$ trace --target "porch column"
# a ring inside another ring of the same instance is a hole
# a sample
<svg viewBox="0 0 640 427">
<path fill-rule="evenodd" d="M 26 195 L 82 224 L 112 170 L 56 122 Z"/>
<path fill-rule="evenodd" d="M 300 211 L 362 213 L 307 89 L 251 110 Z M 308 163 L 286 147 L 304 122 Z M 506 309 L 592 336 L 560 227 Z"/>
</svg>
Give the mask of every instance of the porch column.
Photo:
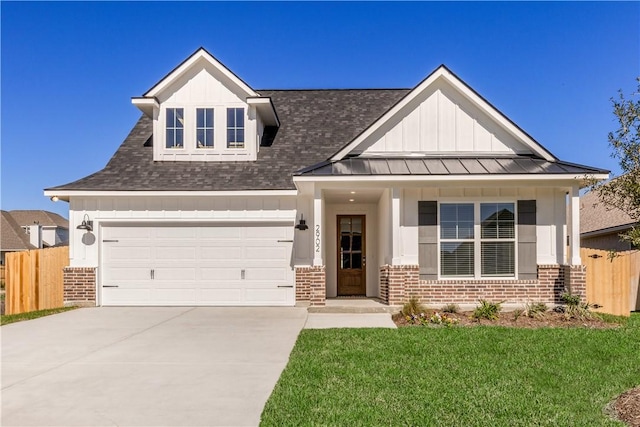
<svg viewBox="0 0 640 427">
<path fill-rule="evenodd" d="M 314 220 L 312 234 L 314 255 L 313 260 L 313 266 L 323 266 L 323 246 L 324 248 L 323 239 L 323 215 L 322 194 L 322 190 L 315 187 L 313 205 L 313 216 Z"/>
<path fill-rule="evenodd" d="M 401 191 L 399 188 L 395 187 L 391 189 L 391 228 L 392 244 L 391 265 L 402 265 L 401 254 L 400 225 L 401 197 L 400 199 Z"/>
<path fill-rule="evenodd" d="M 569 224 L 570 246 L 570 265 L 582 265 L 580 254 L 580 212 L 579 186 L 573 186 L 569 198 L 569 203 L 570 211 L 568 220 Z"/>
</svg>

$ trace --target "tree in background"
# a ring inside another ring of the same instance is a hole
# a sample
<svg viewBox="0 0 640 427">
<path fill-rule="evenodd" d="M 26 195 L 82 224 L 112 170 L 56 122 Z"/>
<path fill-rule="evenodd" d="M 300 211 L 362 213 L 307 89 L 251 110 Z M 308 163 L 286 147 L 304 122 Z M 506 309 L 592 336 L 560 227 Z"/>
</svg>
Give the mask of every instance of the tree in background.
<svg viewBox="0 0 640 427">
<path fill-rule="evenodd" d="M 620 127 L 615 131 L 608 134 L 609 144 L 613 151 L 611 157 L 617 159 L 623 173 L 619 176 L 606 183 L 597 185 L 593 188 L 599 193 L 600 198 L 606 205 L 617 208 L 628 214 L 638 224 L 627 232 L 620 235 L 622 239 L 630 242 L 636 247 L 640 248 L 640 98 L 640 78 L 638 78 L 638 91 L 634 93 L 630 99 L 625 99 L 624 94 L 620 90 L 618 98 L 612 98 L 613 110 Z"/>
</svg>

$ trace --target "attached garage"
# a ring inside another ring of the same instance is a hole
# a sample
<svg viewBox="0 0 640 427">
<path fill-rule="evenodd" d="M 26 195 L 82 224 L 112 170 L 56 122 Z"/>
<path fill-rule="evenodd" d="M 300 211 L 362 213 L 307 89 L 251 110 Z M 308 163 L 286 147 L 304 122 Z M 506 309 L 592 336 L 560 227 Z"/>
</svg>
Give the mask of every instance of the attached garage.
<svg viewBox="0 0 640 427">
<path fill-rule="evenodd" d="M 176 224 L 145 223 L 141 224 L 120 224 L 102 225 L 101 232 L 100 304 L 106 306 L 289 306 L 295 305 L 294 281 L 292 263 L 293 228 L 290 224 L 274 223 L 252 223 L 180 225 Z"/>
</svg>

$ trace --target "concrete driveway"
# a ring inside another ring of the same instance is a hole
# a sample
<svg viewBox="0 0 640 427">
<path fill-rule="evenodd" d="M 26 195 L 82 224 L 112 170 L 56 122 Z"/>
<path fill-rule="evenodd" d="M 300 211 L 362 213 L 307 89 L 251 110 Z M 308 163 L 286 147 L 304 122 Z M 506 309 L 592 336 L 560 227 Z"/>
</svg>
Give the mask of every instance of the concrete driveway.
<svg viewBox="0 0 640 427">
<path fill-rule="evenodd" d="M 291 350 L 308 314 L 304 308 L 221 308 L 162 307 L 158 308 L 87 308 L 1 327 L 2 351 L 2 426 L 257 426 L 264 405 L 287 362 Z"/>
</svg>

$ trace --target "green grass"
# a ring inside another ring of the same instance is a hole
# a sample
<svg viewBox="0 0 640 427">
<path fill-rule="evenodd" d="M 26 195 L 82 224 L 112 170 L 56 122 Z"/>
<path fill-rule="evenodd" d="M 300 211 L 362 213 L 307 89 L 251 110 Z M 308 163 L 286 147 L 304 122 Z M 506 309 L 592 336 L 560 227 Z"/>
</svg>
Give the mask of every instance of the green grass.
<svg viewBox="0 0 640 427">
<path fill-rule="evenodd" d="M 17 314 L 8 315 L 4 315 L 0 316 L 0 325 L 4 325 L 17 322 L 34 319 L 50 315 L 65 312 L 74 309 L 78 307 L 60 307 L 62 308 L 49 309 L 30 312 Z"/>
<path fill-rule="evenodd" d="M 369 329 L 302 330 L 288 364 L 263 411 L 261 426 L 328 425 L 397 426 L 594 426 L 623 425 L 608 418 L 604 408 L 618 394 L 640 384 L 640 314 L 634 314 L 626 326 L 617 329 L 599 330 L 582 328 L 566 329 L 526 329 L 491 327 Z"/>
</svg>

